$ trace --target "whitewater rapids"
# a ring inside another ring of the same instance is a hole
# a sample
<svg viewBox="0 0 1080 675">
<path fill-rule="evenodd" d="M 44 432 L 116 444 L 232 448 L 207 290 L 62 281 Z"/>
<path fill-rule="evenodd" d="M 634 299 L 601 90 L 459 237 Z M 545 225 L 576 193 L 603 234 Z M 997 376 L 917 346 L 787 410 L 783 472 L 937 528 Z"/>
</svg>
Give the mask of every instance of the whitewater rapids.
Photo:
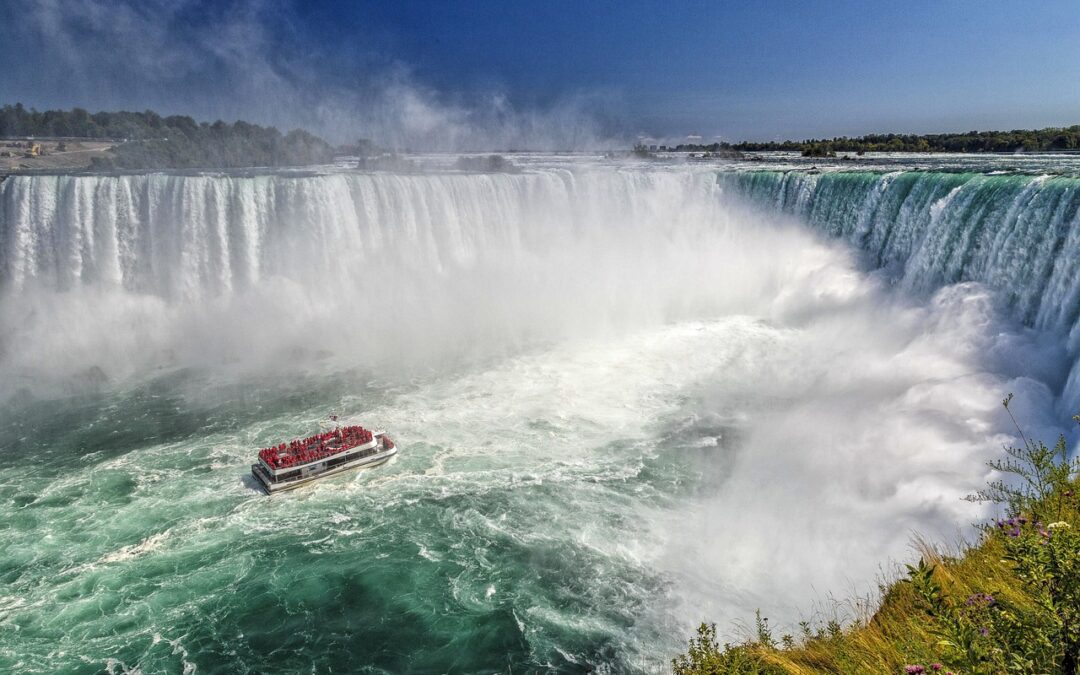
<svg viewBox="0 0 1080 675">
<path fill-rule="evenodd" d="M 745 207 L 746 187 L 703 167 L 614 166 L 566 161 L 536 165 L 519 174 L 363 174 L 330 170 L 314 175 L 15 176 L 0 183 L 0 497 L 6 515 L 0 531 L 0 667 L 23 672 L 159 670 L 479 671 L 660 669 L 702 619 L 728 626 L 761 608 L 780 626 L 803 618 L 828 597 L 865 593 L 891 562 L 909 558 L 912 533 L 951 542 L 984 513 L 961 499 L 989 478 L 985 465 L 1012 436 L 998 402 L 1009 391 L 1033 435 L 1055 435 L 1071 344 L 1045 325 L 1029 329 L 989 279 L 899 286 L 844 243 L 826 240 L 797 217 Z M 259 497 L 245 477 L 256 447 L 308 433 L 331 412 L 390 430 L 403 452 L 392 465 L 270 499 Z"/>
</svg>

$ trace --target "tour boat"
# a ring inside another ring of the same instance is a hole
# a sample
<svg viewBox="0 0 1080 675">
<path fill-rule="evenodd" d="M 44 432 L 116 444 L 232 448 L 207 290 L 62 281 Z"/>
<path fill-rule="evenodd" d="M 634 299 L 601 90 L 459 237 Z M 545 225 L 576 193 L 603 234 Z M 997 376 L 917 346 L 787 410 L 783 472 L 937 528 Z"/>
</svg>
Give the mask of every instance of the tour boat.
<svg viewBox="0 0 1080 675">
<path fill-rule="evenodd" d="M 260 450 L 258 454 L 258 462 L 252 465 L 252 474 L 267 494 L 292 489 L 324 477 L 341 473 L 352 469 L 378 466 L 397 454 L 396 444 L 382 431 L 372 431 L 359 426 L 344 426 L 303 439 L 298 439 Z"/>
</svg>

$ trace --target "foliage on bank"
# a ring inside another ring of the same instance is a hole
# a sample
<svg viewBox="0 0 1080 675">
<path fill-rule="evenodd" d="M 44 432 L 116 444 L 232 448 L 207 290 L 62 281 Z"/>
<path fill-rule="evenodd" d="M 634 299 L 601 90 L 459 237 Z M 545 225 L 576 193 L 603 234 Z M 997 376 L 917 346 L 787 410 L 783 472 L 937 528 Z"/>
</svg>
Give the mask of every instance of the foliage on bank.
<svg viewBox="0 0 1080 675">
<path fill-rule="evenodd" d="M 265 127 L 240 121 L 231 124 L 221 121 L 200 123 L 187 116 L 162 116 L 152 111 L 138 112 L 100 112 L 92 114 L 83 109 L 38 111 L 17 104 L 0 107 L 0 137 L 55 137 L 117 140 L 118 144 L 109 158 L 95 158 L 94 168 L 143 170 L 166 169 L 267 167 L 296 166 L 327 163 L 333 159 L 334 150 L 326 141 L 303 130 L 292 130 L 285 134 L 273 127 Z"/>
<path fill-rule="evenodd" d="M 672 660 L 675 675 L 846 673 L 952 673 L 956 674 L 1037 673 L 1077 674 L 1080 663 L 1080 489 L 1077 460 L 1068 458 L 1064 436 L 1051 448 L 1021 434 L 1022 447 L 1006 447 L 1007 457 L 990 465 L 1009 480 L 995 481 L 973 499 L 1004 504 L 1006 518 L 983 525 L 980 543 L 954 558 L 924 546 L 921 561 L 907 567 L 907 577 L 883 589 L 880 608 L 868 621 L 845 629 L 835 622 L 816 629 L 801 623 L 801 634 L 776 637 L 759 613 L 754 637 L 740 644 L 718 644 L 715 625 L 701 624 L 686 653 Z M 1011 395 L 1003 403 L 1008 411 Z"/>
<path fill-rule="evenodd" d="M 738 143 L 682 144 L 670 148 L 665 146 L 663 150 L 695 152 L 728 150 L 745 152 L 764 151 L 794 151 L 809 157 L 833 157 L 840 152 L 861 154 L 867 152 L 906 152 L 910 153 L 937 152 L 951 153 L 1080 151 L 1080 124 L 1063 128 L 1054 127 L 1036 130 L 988 131 L 971 131 L 960 133 L 928 134 L 873 134 L 857 137 L 837 137 L 833 138 L 760 142 L 747 141 Z"/>
<path fill-rule="evenodd" d="M 110 168 L 148 170 L 167 168 L 232 168 L 302 166 L 327 163 L 333 160 L 333 149 L 324 141 L 303 130 L 293 130 L 284 135 L 274 128 L 265 128 L 239 121 L 231 125 L 219 121 L 212 124 L 201 124 L 185 133 L 170 132 L 170 136 L 160 139 L 127 142 L 116 147 L 114 160 L 96 163 L 94 168 L 105 169 Z"/>
</svg>

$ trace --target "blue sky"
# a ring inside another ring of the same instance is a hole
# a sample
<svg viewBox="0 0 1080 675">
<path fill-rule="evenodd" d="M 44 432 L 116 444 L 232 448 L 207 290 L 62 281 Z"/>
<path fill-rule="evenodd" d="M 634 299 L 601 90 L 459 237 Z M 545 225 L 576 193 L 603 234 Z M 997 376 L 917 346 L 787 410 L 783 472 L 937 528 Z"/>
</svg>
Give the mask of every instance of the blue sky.
<svg viewBox="0 0 1080 675">
<path fill-rule="evenodd" d="M 245 118 L 284 126 L 303 125 L 333 137 L 382 136 L 404 145 L 504 146 L 579 145 L 643 135 L 677 140 L 688 135 L 732 140 L 812 137 L 885 131 L 922 132 L 1080 124 L 1080 6 L 1075 2 L 656 2 L 647 0 L 510 2 L 289 2 L 285 0 L 7 0 L 0 9 L 0 99 L 39 107 L 150 108 L 208 118 Z"/>
</svg>

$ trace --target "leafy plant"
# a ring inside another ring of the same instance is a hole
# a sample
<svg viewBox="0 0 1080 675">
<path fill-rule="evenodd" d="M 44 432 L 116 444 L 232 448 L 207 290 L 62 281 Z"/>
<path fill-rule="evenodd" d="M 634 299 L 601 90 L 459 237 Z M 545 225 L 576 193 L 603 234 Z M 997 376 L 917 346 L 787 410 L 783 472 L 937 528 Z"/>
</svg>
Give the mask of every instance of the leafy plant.
<svg viewBox="0 0 1080 675">
<path fill-rule="evenodd" d="M 1042 442 L 1029 440 L 1017 422 L 1008 406 L 1014 397 L 1011 393 L 1001 402 L 1023 441 L 1023 447 L 1005 446 L 1006 458 L 989 462 L 989 466 L 1011 480 L 999 479 L 988 484 L 987 488 L 969 498 L 975 501 L 984 501 L 1005 504 L 1010 517 L 1018 517 L 1027 514 L 1037 519 L 1061 519 L 1067 501 L 1072 495 L 1070 483 L 1080 470 L 1080 459 L 1068 459 L 1065 436 L 1061 435 L 1052 450 Z M 1080 423 L 1080 414 L 1073 419 Z"/>
</svg>

